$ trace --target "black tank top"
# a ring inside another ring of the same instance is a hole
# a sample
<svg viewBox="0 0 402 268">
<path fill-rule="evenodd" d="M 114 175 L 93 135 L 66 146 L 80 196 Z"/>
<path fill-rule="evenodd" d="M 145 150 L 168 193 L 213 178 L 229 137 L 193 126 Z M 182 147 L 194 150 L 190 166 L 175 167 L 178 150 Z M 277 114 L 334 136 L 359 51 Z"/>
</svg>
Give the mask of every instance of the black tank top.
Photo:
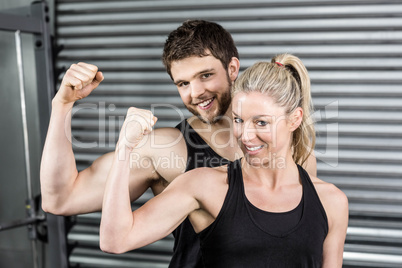
<svg viewBox="0 0 402 268">
<path fill-rule="evenodd" d="M 200 254 L 200 243 L 198 234 L 196 234 L 188 218 L 180 225 L 177 228 L 173 233 L 175 240 L 172 259 L 168 268 L 194 268 L 203 267 Z M 197 133 L 188 123 L 186 120 L 184 120 L 176 126 L 183 134 L 187 148 L 187 160 L 186 171 L 194 169 L 198 167 L 215 167 L 228 164 L 230 161 L 217 154 Z"/>
<path fill-rule="evenodd" d="M 229 188 L 222 207 L 215 221 L 199 234 L 201 245 L 203 267 L 212 268 L 230 267 L 234 268 L 241 267 L 306 268 L 321 267 L 324 241 L 328 232 L 328 224 L 326 214 L 308 174 L 302 167 L 298 166 L 303 189 L 302 199 L 299 205 L 294 211 L 301 210 L 300 218 L 296 224 L 288 224 L 284 222 L 288 230 L 273 228 L 265 221 L 261 223 L 261 218 L 256 218 L 252 210 L 255 208 L 247 199 L 244 188 L 240 159 L 228 165 Z M 268 217 L 272 214 L 267 212 L 263 217 Z M 287 221 L 286 217 L 280 221 Z"/>
</svg>

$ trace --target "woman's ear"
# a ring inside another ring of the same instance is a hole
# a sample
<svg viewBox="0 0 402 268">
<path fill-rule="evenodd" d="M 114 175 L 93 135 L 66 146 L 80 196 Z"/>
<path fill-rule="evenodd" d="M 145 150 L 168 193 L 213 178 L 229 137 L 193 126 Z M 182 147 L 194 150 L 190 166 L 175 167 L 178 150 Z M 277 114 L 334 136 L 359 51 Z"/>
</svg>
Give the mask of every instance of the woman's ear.
<svg viewBox="0 0 402 268">
<path fill-rule="evenodd" d="M 228 74 L 229 76 L 231 81 L 234 82 L 236 79 L 239 73 L 240 65 L 239 59 L 235 57 L 232 57 L 231 61 L 229 62 L 228 69 Z"/>
<path fill-rule="evenodd" d="M 301 107 L 299 107 L 293 112 L 292 112 L 289 118 L 289 126 L 291 131 L 293 131 L 297 129 L 301 124 L 303 119 L 303 111 Z"/>
</svg>

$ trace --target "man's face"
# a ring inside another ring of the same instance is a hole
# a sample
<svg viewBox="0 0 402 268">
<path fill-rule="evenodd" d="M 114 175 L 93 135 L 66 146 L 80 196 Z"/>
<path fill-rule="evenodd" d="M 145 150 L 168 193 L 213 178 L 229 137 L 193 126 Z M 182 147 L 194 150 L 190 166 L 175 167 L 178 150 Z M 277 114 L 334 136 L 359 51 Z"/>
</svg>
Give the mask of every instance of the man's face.
<svg viewBox="0 0 402 268">
<path fill-rule="evenodd" d="M 216 123 L 225 114 L 231 103 L 231 86 L 232 82 L 227 70 L 223 67 L 221 62 L 211 55 L 202 57 L 194 56 L 173 62 L 171 66 L 171 73 L 183 102 L 188 110 L 205 123 L 212 124 Z"/>
</svg>

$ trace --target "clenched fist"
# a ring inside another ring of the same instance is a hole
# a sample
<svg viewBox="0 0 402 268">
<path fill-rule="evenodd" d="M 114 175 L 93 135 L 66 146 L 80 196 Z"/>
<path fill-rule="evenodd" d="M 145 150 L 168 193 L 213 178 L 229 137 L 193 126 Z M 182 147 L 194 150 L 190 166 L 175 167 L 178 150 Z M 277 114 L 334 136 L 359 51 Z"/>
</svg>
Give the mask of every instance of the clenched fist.
<svg viewBox="0 0 402 268">
<path fill-rule="evenodd" d="M 118 141 L 119 145 L 123 145 L 131 150 L 138 146 L 143 139 L 145 135 L 149 134 L 152 130 L 152 128 L 158 119 L 150 111 L 136 108 L 130 107 L 127 112 L 126 118 L 123 124 Z"/>
<path fill-rule="evenodd" d="M 78 100 L 87 97 L 100 83 L 104 78 L 102 73 L 98 71 L 98 67 L 94 65 L 81 62 L 80 63 L 74 64 L 69 68 L 64 76 L 60 87 L 58 92 L 54 98 L 64 104 L 73 103 Z"/>
</svg>

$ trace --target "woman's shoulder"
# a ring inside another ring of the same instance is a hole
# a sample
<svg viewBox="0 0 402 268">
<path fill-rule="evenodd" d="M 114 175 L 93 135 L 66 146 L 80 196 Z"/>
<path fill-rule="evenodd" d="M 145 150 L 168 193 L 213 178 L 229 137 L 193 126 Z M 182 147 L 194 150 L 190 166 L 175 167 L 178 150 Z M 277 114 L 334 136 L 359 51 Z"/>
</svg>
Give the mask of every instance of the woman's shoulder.
<svg viewBox="0 0 402 268">
<path fill-rule="evenodd" d="M 209 175 L 217 175 L 226 174 L 227 172 L 227 165 L 222 165 L 224 166 L 212 167 L 199 167 L 185 172 L 181 175 L 180 176 L 192 177 L 196 176 L 194 177 Z"/>
<path fill-rule="evenodd" d="M 348 214 L 348 199 L 345 193 L 344 193 L 337 187 L 333 184 L 322 180 L 317 177 L 311 176 L 311 180 L 314 185 L 321 202 L 325 210 L 330 222 L 334 220 L 338 216 L 344 215 L 346 218 Z M 341 219 L 342 217 L 338 217 Z"/>
<path fill-rule="evenodd" d="M 310 176 L 311 180 L 314 185 L 319 196 L 321 200 L 321 201 L 328 202 L 338 202 L 340 201 L 347 202 L 347 196 L 337 187 L 332 183 L 327 182 L 313 176 Z"/>
<path fill-rule="evenodd" d="M 189 194 L 195 198 L 200 203 L 202 208 L 211 213 L 217 209 L 216 204 L 220 204 L 220 202 L 224 199 L 229 187 L 227 177 L 227 166 L 223 166 L 214 168 L 203 167 L 199 168 L 186 172 L 178 177 L 171 183 L 172 187 L 180 188 L 180 191 L 185 192 Z"/>
<path fill-rule="evenodd" d="M 180 181 L 181 184 L 185 181 L 188 186 L 202 187 L 204 188 L 214 186 L 221 183 L 227 184 L 227 165 L 212 168 L 208 167 L 201 167 L 185 172 L 175 179 L 175 181 Z"/>
</svg>

